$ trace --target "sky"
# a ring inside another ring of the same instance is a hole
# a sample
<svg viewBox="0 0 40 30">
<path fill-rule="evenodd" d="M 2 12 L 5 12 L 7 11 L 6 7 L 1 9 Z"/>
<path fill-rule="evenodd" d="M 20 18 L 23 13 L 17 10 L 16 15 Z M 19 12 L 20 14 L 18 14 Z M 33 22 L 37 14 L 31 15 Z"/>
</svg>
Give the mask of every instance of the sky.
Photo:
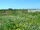
<svg viewBox="0 0 40 30">
<path fill-rule="evenodd" d="M 40 9 L 40 0 L 0 0 L 0 9 L 5 9 L 9 8 L 18 9 L 38 9 L 36 8 Z"/>
</svg>

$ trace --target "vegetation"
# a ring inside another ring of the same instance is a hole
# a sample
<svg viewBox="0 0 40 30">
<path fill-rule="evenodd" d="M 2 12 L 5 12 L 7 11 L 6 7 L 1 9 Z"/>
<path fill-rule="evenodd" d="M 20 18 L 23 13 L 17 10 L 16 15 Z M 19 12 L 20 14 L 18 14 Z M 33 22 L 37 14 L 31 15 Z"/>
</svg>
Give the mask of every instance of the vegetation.
<svg viewBox="0 0 40 30">
<path fill-rule="evenodd" d="M 27 10 L 20 10 L 14 9 L 16 10 L 0 10 L 0 30 L 40 30 L 40 13 L 39 12 L 35 13 L 37 12 L 33 13 L 28 13 Z"/>
</svg>

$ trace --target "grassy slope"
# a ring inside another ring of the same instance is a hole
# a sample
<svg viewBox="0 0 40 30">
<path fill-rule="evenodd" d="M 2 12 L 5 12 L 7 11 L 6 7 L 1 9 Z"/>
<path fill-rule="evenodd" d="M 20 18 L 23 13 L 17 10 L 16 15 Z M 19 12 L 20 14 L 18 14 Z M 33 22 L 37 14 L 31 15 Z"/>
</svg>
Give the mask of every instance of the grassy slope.
<svg viewBox="0 0 40 30">
<path fill-rule="evenodd" d="M 8 14 L 6 15 L 4 14 L 3 16 L 1 12 L 2 17 L 1 15 L 0 17 L 0 30 L 40 30 L 40 13 L 28 13 L 24 11 L 25 12 L 21 11 L 16 12 L 18 11 L 11 12 L 13 11 L 7 11 Z M 4 17 L 4 15 L 5 15 L 5 16 Z"/>
</svg>

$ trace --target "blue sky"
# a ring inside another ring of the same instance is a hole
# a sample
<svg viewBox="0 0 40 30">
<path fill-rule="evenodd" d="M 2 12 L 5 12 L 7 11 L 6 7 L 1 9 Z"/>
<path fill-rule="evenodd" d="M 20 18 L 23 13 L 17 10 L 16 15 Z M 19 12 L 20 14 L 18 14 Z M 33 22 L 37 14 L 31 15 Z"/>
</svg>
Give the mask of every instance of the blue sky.
<svg viewBox="0 0 40 30">
<path fill-rule="evenodd" d="M 0 0 L 0 9 L 5 9 L 9 8 L 20 9 L 24 9 L 22 8 L 26 9 L 30 9 L 33 8 L 31 9 L 39 8 L 40 10 L 40 0 Z"/>
</svg>

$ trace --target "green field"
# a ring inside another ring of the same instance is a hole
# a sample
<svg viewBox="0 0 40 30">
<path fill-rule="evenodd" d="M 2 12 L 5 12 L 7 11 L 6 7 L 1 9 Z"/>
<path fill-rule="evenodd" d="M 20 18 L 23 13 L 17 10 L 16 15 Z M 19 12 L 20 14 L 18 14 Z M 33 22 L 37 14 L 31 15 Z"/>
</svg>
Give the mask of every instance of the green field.
<svg viewBox="0 0 40 30">
<path fill-rule="evenodd" d="M 37 13 L 28 13 L 27 10 L 24 10 L 20 11 L 22 10 L 16 11 L 18 10 L 14 11 L 16 10 L 12 11 L 14 10 L 10 11 L 12 10 L 7 11 L 9 10 L 5 11 L 0 11 L 0 30 L 40 30 L 40 13 L 36 12 Z"/>
</svg>

